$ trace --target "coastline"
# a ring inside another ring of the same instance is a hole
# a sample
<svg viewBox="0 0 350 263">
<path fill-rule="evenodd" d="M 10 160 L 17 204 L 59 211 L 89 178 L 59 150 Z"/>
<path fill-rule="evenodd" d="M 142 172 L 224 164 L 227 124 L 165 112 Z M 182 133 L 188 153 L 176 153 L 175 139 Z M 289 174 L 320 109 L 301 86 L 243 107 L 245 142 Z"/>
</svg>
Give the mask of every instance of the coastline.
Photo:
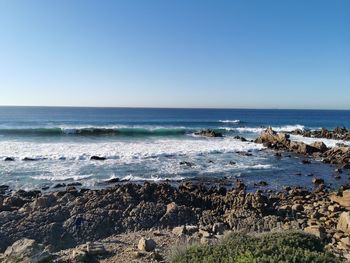
<svg viewBox="0 0 350 263">
<path fill-rule="evenodd" d="M 71 186 L 51 192 L 31 191 L 20 190 L 9 193 L 2 188 L 0 199 L 0 233 L 4 238 L 0 240 L 0 252 L 4 252 L 3 257 L 8 256 L 9 247 L 17 241 L 26 238 L 32 239 L 46 249 L 47 255 L 57 262 L 69 262 L 82 253 L 86 253 L 86 246 L 102 245 L 103 249 L 94 256 L 108 259 L 117 256 L 111 252 L 116 246 L 108 246 L 108 241 L 125 242 L 125 246 L 121 245 L 117 254 L 126 255 L 125 262 L 132 256 L 140 262 L 151 262 L 157 257 L 162 261 L 169 262 L 169 252 L 176 244 L 189 242 L 208 243 L 216 243 L 226 232 L 252 233 L 294 230 L 300 230 L 317 236 L 324 242 L 329 250 L 340 258 L 349 258 L 350 244 L 350 216 L 349 209 L 350 191 L 348 186 L 344 186 L 332 193 L 324 184 L 323 180 L 316 178 L 310 179 L 316 186 L 312 190 L 299 187 L 287 187 L 282 190 L 264 190 L 248 191 L 243 181 L 237 180 L 233 187 L 225 187 L 225 183 L 220 184 L 206 183 L 198 181 L 186 181 L 176 186 L 163 182 L 155 183 L 145 182 L 141 184 L 126 182 L 112 182 L 114 186 L 99 190 L 81 189 Z M 292 142 L 286 134 L 267 129 L 257 140 L 278 153 L 288 151 L 295 152 L 309 158 L 330 157 L 329 162 L 340 166 L 336 172 L 341 173 L 348 161 L 348 152 L 325 148 L 320 144 L 311 146 L 301 142 Z M 141 237 L 152 238 L 157 244 L 158 250 L 142 254 L 136 246 Z M 118 258 L 116 262 L 124 262 L 122 258 Z"/>
</svg>

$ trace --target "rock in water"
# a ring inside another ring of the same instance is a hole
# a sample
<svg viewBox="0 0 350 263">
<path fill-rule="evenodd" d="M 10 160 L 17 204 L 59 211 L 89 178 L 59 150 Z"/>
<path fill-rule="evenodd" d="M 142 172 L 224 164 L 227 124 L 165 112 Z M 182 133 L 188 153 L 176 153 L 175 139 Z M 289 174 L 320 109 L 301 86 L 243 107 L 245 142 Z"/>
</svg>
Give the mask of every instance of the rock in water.
<svg viewBox="0 0 350 263">
<path fill-rule="evenodd" d="M 138 247 L 138 249 L 142 251 L 146 251 L 149 252 L 153 251 L 156 247 L 156 242 L 152 239 L 147 239 L 143 237 L 139 240 Z"/>
<path fill-rule="evenodd" d="M 102 161 L 107 159 L 104 157 L 96 156 L 92 156 L 91 155 L 90 160 L 95 160 Z"/>
<path fill-rule="evenodd" d="M 328 150 L 327 146 L 322 142 L 315 142 L 309 145 L 311 146 L 318 149 L 319 151 L 323 153 L 324 152 Z"/>
<path fill-rule="evenodd" d="M 222 137 L 222 133 L 214 131 L 215 130 L 209 129 L 205 129 L 207 130 L 202 130 L 194 133 L 196 134 L 194 135 L 198 135 L 208 137 Z"/>
</svg>

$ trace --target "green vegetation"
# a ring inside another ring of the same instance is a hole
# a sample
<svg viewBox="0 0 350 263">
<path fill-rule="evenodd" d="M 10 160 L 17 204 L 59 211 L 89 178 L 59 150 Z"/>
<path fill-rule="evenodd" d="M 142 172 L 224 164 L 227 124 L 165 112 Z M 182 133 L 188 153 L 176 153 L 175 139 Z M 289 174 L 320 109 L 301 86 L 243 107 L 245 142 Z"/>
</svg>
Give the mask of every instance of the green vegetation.
<svg viewBox="0 0 350 263">
<path fill-rule="evenodd" d="M 340 262 L 336 257 L 326 252 L 322 243 L 317 237 L 300 232 L 291 232 L 286 232 L 262 234 L 256 236 L 240 234 L 232 234 L 225 238 L 220 243 L 211 245 L 192 245 L 182 251 L 178 251 L 171 262 L 176 263 L 194 263 L 198 262 L 207 263 L 280 263 L 286 262 L 303 263 L 325 263 Z"/>
</svg>

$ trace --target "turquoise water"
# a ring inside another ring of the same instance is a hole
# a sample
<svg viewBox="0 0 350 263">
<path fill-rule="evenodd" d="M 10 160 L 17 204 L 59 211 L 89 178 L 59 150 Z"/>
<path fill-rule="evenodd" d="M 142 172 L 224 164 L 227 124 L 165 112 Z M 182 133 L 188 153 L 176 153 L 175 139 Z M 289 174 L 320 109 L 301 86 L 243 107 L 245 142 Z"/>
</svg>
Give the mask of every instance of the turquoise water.
<svg viewBox="0 0 350 263">
<path fill-rule="evenodd" d="M 312 181 L 308 174 L 313 174 L 325 178 L 327 182 L 337 185 L 347 180 L 345 174 L 342 180 L 334 181 L 332 176 L 334 168 L 318 162 L 308 165 L 302 165 L 299 156 L 279 159 L 269 151 L 262 151 L 263 146 L 248 142 L 242 142 L 234 138 L 238 135 L 250 139 L 255 139 L 264 127 L 272 126 L 275 130 L 314 129 L 323 127 L 332 128 L 339 126 L 350 127 L 350 111 L 281 110 L 175 109 L 107 108 L 64 108 L 42 107 L 0 107 L 0 158 L 12 157 L 16 160 L 12 162 L 0 161 L 0 184 L 7 184 L 14 188 L 39 188 L 59 183 L 79 182 L 88 187 L 95 187 L 105 180 L 116 177 L 133 181 L 152 180 L 158 181 L 166 179 L 175 181 L 187 178 L 242 178 L 250 184 L 263 180 L 269 183 L 269 187 L 278 188 L 284 185 L 307 185 Z M 195 136 L 193 132 L 207 128 L 211 128 L 223 133 L 224 138 L 206 138 Z M 105 161 L 89 161 L 92 155 L 106 157 Z M 182 161 L 192 162 L 192 166 L 180 165 Z M 324 141 L 330 146 L 336 143 L 331 140 Z M 22 161 L 26 157 L 36 161 Z M 250 152 L 252 156 L 246 156 L 245 152 Z M 299 137 L 292 139 L 305 140 Z M 295 173 L 303 173 L 296 177 Z"/>
</svg>

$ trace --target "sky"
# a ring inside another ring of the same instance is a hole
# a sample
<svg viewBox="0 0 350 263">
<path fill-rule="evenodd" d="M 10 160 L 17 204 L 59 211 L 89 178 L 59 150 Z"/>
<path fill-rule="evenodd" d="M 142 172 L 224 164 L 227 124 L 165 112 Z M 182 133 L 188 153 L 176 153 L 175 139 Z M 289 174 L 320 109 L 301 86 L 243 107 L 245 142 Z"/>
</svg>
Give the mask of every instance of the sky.
<svg viewBox="0 0 350 263">
<path fill-rule="evenodd" d="M 198 0 L 126 0 L 122 1 L 114 0 L 93 1 L 85 0 L 0 0 L 0 105 L 144 107 L 264 108 L 291 108 L 350 109 L 350 1 L 346 0 Z"/>
</svg>

